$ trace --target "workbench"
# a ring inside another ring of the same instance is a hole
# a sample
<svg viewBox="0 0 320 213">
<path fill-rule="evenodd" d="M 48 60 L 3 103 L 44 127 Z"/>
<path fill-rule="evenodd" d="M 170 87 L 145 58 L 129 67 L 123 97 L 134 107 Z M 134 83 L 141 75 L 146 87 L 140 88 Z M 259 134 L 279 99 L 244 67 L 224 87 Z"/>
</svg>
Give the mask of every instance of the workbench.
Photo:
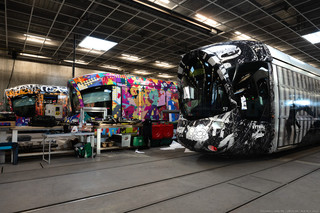
<svg viewBox="0 0 320 213">
<path fill-rule="evenodd" d="M 76 132 L 74 133 L 62 133 L 50 134 L 46 133 L 42 135 L 43 137 L 43 143 L 42 141 L 43 147 L 43 152 L 42 159 L 49 164 L 50 164 L 51 158 L 51 145 L 53 141 L 54 140 L 47 140 L 49 139 L 65 137 L 80 136 L 89 136 L 89 140 L 86 141 L 91 143 L 92 154 L 92 158 L 93 158 L 94 142 L 94 132 Z M 48 151 L 48 159 L 45 158 L 45 145 L 47 141 L 49 146 Z M 55 153 L 62 153 L 65 151 L 55 151 Z"/>
<path fill-rule="evenodd" d="M 101 129 L 112 128 L 129 128 L 138 127 L 142 127 L 144 126 L 140 123 L 136 124 L 130 124 L 122 123 L 124 124 L 119 123 L 113 124 L 109 124 L 101 123 L 101 124 L 94 126 L 94 128 L 97 132 L 97 155 L 100 155 L 101 153 Z"/>
</svg>

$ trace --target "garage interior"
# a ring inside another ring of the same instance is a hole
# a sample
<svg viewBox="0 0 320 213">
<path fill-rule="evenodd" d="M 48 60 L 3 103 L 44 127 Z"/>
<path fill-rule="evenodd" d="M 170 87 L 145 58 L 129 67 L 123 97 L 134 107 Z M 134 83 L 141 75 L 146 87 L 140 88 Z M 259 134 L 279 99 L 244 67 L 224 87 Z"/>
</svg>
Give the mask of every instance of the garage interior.
<svg viewBox="0 0 320 213">
<path fill-rule="evenodd" d="M 197 1 L 188 0 L 160 1 L 85 1 L 35 1 L 27 1 L 3 0 L 1 4 L 1 47 L 3 58 L 1 64 L 1 92 L 7 87 L 13 65 L 12 56 L 18 58 L 9 87 L 30 82 L 57 85 L 64 85 L 67 80 L 73 77 L 69 68 L 72 64 L 75 50 L 75 76 L 101 71 L 123 74 L 131 74 L 169 80 L 175 80 L 178 66 L 182 55 L 189 51 L 205 45 L 232 40 L 254 39 L 262 42 L 315 67 L 319 68 L 319 44 L 313 44 L 305 40 L 302 36 L 319 30 L 319 3 L 315 1 L 257 0 L 253 1 L 209 1 L 205 0 Z M 119 43 L 107 52 L 99 52 L 82 48 L 77 45 L 87 36 L 91 36 Z M 41 76 L 41 70 L 47 70 L 46 76 Z M 60 79 L 52 78 L 58 73 Z"/>
<path fill-rule="evenodd" d="M 312 0 L 301 1 L 295 0 L 246 0 L 242 1 L 202 0 L 23 0 L 1 0 L 0 5 L 0 90 L 2 95 L 7 88 L 29 83 L 49 85 L 66 86 L 68 80 L 74 77 L 94 73 L 106 72 L 172 81 L 177 82 L 177 72 L 182 55 L 192 50 L 206 45 L 233 40 L 256 40 L 271 46 L 297 59 L 320 69 L 320 58 L 319 43 L 310 43 L 303 36 L 320 30 L 320 2 Z M 20 158 L 18 166 L 7 163 L 0 164 L 0 206 L 1 212 L 199 212 L 320 212 L 318 200 L 320 189 L 320 146 L 309 146 L 270 155 L 243 157 L 216 156 L 192 152 L 180 147 L 175 149 L 162 149 L 158 147 L 139 150 L 129 149 L 103 152 L 93 158 L 77 158 L 71 155 L 54 156 L 50 165 L 43 161 L 40 156 Z M 108 51 L 99 51 L 84 48 L 79 45 L 88 36 L 118 43 Z M 0 108 L 4 106 L 4 97 L 0 97 Z"/>
</svg>

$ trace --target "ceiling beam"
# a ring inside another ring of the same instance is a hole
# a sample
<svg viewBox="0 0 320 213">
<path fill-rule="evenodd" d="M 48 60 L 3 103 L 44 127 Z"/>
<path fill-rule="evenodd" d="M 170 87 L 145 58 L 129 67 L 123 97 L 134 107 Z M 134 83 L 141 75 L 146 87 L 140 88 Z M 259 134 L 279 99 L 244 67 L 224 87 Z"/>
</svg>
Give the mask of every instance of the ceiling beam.
<svg viewBox="0 0 320 213">
<path fill-rule="evenodd" d="M 63 2 L 61 3 L 59 8 L 55 16 L 54 20 L 53 20 L 51 25 L 45 37 L 45 39 L 42 44 L 39 50 L 39 54 L 41 52 L 45 42 L 49 35 L 55 23 L 58 16 L 59 15 L 62 8 L 65 2 L 65 0 L 63 0 Z"/>
<path fill-rule="evenodd" d="M 61 47 L 69 37 L 73 31 L 77 26 L 87 12 L 93 4 L 94 4 L 95 0 L 92 0 L 92 2 L 90 4 L 82 14 L 80 17 L 77 21 L 64 39 L 60 44 L 52 56 L 53 57 L 55 56 L 60 49 Z"/>
<path fill-rule="evenodd" d="M 29 31 L 32 19 L 34 8 L 35 4 L 35 0 L 33 0 L 33 3 L 30 14 L 29 21 L 26 34 L 27 36 L 29 33 Z M 23 50 L 24 52 L 26 44 L 27 40 L 28 37 L 26 36 L 23 48 L 22 52 Z"/>
</svg>

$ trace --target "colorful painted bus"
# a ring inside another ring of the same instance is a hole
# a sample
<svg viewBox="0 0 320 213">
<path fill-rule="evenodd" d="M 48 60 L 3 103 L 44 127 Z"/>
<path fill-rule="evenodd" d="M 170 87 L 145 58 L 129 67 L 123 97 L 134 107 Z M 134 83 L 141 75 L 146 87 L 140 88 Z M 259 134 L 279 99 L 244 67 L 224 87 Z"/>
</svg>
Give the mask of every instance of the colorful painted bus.
<svg viewBox="0 0 320 213">
<path fill-rule="evenodd" d="M 38 116 L 54 116 L 57 120 L 62 119 L 67 116 L 68 91 L 67 87 L 59 86 L 54 86 L 35 84 L 27 84 L 25 85 L 21 85 L 11 88 L 5 90 L 5 95 L 7 103 L 10 109 L 10 111 L 14 112 L 17 118 L 16 123 L 19 126 L 24 125 L 28 125 L 31 117 Z"/>
<path fill-rule="evenodd" d="M 68 81 L 68 85 L 70 100 L 71 114 L 78 118 L 80 117 L 80 109 L 84 107 L 102 107 L 107 109 L 107 114 L 115 119 L 136 120 L 140 120 L 144 121 L 145 119 L 156 120 L 163 119 L 161 116 L 161 111 L 166 110 L 179 110 L 177 84 L 173 82 L 133 76 L 108 73 L 98 73 L 96 74 L 90 74 L 74 78 Z M 178 119 L 178 114 L 169 114 L 168 121 L 174 121 Z M 90 113 L 86 116 L 90 118 Z"/>
<path fill-rule="evenodd" d="M 108 111 L 107 113 L 115 118 L 132 119 L 136 119 L 140 120 L 151 119 L 159 120 L 161 111 L 164 110 L 175 110 L 179 109 L 178 100 L 177 86 L 175 82 L 164 81 L 160 80 L 108 73 L 100 73 L 87 75 L 74 78 L 68 81 L 68 86 L 70 97 L 71 113 L 78 116 L 81 108 L 86 107 L 105 107 Z M 170 120 L 177 120 L 177 115 L 171 115 Z"/>
</svg>

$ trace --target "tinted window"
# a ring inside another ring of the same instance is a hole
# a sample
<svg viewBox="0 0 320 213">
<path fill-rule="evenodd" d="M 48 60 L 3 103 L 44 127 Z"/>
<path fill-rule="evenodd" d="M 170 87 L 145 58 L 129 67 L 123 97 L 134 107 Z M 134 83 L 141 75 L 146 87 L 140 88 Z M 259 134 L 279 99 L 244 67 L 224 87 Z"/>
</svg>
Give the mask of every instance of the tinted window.
<svg viewBox="0 0 320 213">
<path fill-rule="evenodd" d="M 230 105 L 227 93 L 226 92 L 221 80 L 218 75 L 217 71 L 209 64 L 198 57 L 193 58 L 189 59 L 184 70 L 183 75 L 181 82 L 180 93 L 180 104 L 182 112 L 185 117 L 189 119 L 196 119 L 208 117 L 223 113 L 228 110 Z"/>
<path fill-rule="evenodd" d="M 97 87 L 91 88 L 81 91 L 81 93 L 83 101 L 85 107 L 102 107 L 107 108 L 108 111 L 107 114 L 110 115 L 112 114 L 111 110 L 112 108 L 112 86 L 99 86 Z M 91 115 L 88 113 L 90 116 L 94 116 L 93 114 Z"/>
<path fill-rule="evenodd" d="M 268 64 L 264 62 L 257 62 L 255 63 L 249 63 L 242 65 L 238 67 L 235 72 L 231 70 L 232 75 L 236 75 L 233 78 L 233 83 L 234 93 L 237 99 L 238 105 L 240 108 L 242 115 L 246 118 L 252 120 L 270 120 L 270 111 L 269 88 L 269 75 Z"/>
<path fill-rule="evenodd" d="M 13 107 L 13 111 L 14 111 L 16 115 L 23 117 L 31 117 L 35 115 L 35 110 L 36 96 L 29 96 L 25 95 L 27 96 L 17 97 L 12 100 Z"/>
</svg>

